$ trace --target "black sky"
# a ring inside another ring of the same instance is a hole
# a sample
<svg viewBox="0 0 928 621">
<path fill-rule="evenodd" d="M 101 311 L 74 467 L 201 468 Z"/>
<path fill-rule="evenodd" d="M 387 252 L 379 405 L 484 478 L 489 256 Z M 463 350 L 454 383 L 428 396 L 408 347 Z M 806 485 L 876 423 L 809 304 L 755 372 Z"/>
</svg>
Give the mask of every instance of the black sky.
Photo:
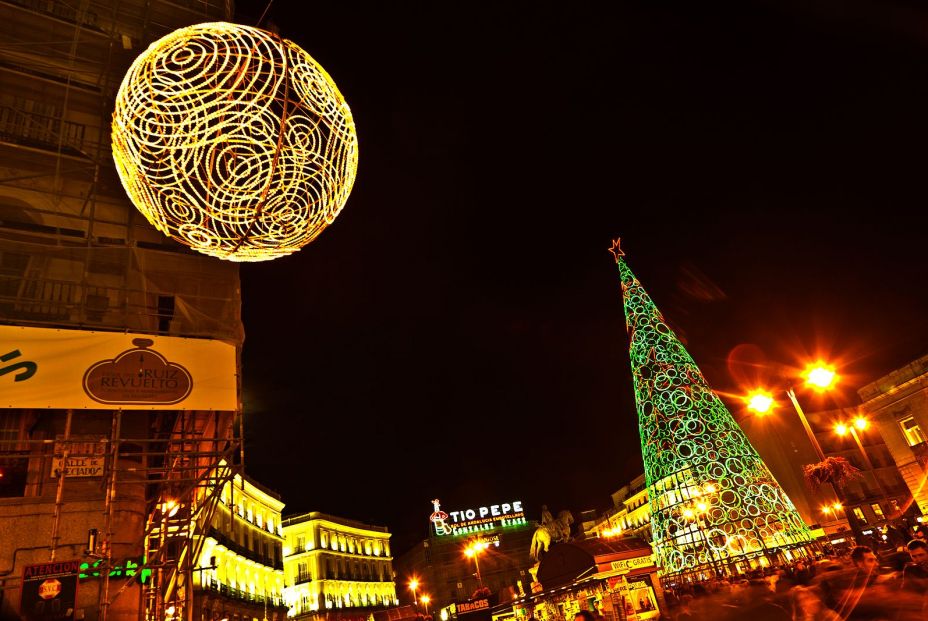
<svg viewBox="0 0 928 621">
<path fill-rule="evenodd" d="M 859 385 L 928 352 L 928 262 L 924 259 L 928 88 L 928 11 L 884 2 L 580 3 L 308 3 L 276 1 L 267 17 L 329 70 L 352 109 L 360 137 L 359 177 L 345 210 L 321 237 L 293 257 L 242 268 L 245 328 L 246 467 L 252 476 L 283 493 L 289 512 L 319 510 L 389 525 L 400 550 L 425 533 L 432 497 L 457 507 L 522 498 L 533 517 L 541 503 L 576 510 L 604 506 L 610 492 L 641 471 L 619 281 L 606 249 L 612 236 L 622 236 L 629 264 L 686 343 L 712 385 L 733 394 L 746 379 L 726 360 L 765 357 L 771 365 L 796 364 L 804 353 L 840 356 L 848 386 Z M 240 3 L 239 22 L 254 24 L 265 3 Z"/>
</svg>

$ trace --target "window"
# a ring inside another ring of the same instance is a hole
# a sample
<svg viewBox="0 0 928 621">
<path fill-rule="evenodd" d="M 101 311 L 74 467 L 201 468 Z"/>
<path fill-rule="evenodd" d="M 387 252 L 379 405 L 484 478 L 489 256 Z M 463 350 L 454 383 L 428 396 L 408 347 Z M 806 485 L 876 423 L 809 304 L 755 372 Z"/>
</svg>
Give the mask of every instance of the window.
<svg viewBox="0 0 928 621">
<path fill-rule="evenodd" d="M 305 536 L 298 536 L 296 542 L 294 553 L 302 553 L 305 549 Z"/>
<path fill-rule="evenodd" d="M 909 446 L 914 446 L 921 443 L 924 443 L 926 440 L 920 429 L 918 424 L 913 417 L 909 417 L 899 421 Z"/>
<path fill-rule="evenodd" d="M 884 519 L 884 514 L 881 507 L 878 503 L 873 503 L 870 505 L 873 510 L 877 518 L 881 520 Z"/>
<path fill-rule="evenodd" d="M 854 516 L 862 523 L 868 523 L 860 507 L 854 507 L 853 512 Z"/>
</svg>

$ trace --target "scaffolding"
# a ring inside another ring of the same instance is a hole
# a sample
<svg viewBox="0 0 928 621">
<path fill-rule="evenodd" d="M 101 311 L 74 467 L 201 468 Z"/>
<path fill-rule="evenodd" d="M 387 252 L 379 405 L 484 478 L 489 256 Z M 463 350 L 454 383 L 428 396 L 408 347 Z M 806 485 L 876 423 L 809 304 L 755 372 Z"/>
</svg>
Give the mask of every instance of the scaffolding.
<svg viewBox="0 0 928 621">
<path fill-rule="evenodd" d="M 184 25 L 232 18 L 232 0 L 0 0 L 0 324 L 120 331 L 221 340 L 242 346 L 238 266 L 196 255 L 165 238 L 139 216 L 125 196 L 109 154 L 112 101 L 129 63 L 154 40 Z M 24 564 L 83 552 L 87 585 L 97 582 L 97 619 L 136 617 L 151 621 L 193 619 L 193 586 L 204 562 L 199 556 L 223 486 L 242 471 L 241 412 L 4 409 L 0 417 L 0 530 L 29 515 L 28 527 L 11 550 L 0 542 L 0 591 L 9 602 Z M 69 459 L 90 447 L 99 451 L 99 476 L 67 476 Z M 138 566 L 128 570 L 124 559 Z"/>
<path fill-rule="evenodd" d="M 105 621 L 113 602 L 131 592 L 139 591 L 138 618 L 150 621 L 193 619 L 193 587 L 196 573 L 204 566 L 199 554 L 211 526 L 221 490 L 241 472 L 241 416 L 230 412 L 173 411 L 151 413 L 142 411 L 78 412 L 67 410 L 44 424 L 53 433 L 63 423 L 63 433 L 28 439 L 0 440 L 0 468 L 5 476 L 21 473 L 23 499 L 43 501 L 52 526 L 43 534 L 40 520 L 32 540 L 47 542 L 48 560 L 54 560 L 61 546 L 65 506 L 70 502 L 88 502 L 102 512 L 102 529 L 90 528 L 83 556 L 89 572 L 99 577 L 98 618 Z M 111 432 L 90 441 L 102 448 L 103 472 L 93 482 L 68 476 L 69 458 L 88 444 L 88 434 L 72 435 L 75 417 L 92 416 L 98 430 L 108 420 Z M 117 570 L 127 558 L 139 559 L 131 575 Z M 118 526 L 133 514 L 141 524 L 137 530 Z M 136 437 L 133 431 L 149 425 L 151 432 L 144 437 Z M 15 589 L 18 571 L 3 586 Z M 123 421 L 133 417 L 132 431 L 123 428 Z M 120 578 L 114 588 L 111 578 Z"/>
</svg>

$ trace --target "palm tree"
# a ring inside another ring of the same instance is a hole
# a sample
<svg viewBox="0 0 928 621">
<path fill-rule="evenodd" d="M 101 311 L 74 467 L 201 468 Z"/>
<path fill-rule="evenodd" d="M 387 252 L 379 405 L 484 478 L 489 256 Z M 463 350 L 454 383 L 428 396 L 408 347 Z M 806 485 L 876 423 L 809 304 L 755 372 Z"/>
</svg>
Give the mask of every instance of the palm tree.
<svg viewBox="0 0 928 621">
<path fill-rule="evenodd" d="M 860 470 L 843 457 L 828 457 L 820 462 L 803 466 L 804 476 L 814 491 L 824 484 L 831 484 L 837 489 L 842 488 L 848 481 L 860 477 Z"/>
</svg>

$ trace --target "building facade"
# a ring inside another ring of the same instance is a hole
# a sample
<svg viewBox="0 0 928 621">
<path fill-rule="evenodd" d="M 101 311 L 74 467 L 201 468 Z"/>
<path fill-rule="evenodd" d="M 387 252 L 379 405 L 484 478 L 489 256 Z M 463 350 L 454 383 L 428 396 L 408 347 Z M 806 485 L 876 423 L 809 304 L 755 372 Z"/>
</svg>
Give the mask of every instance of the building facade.
<svg viewBox="0 0 928 621">
<path fill-rule="evenodd" d="M 807 415 L 826 457 L 843 457 L 860 471 L 860 476 L 847 482 L 842 489 L 837 490 L 841 508 L 854 533 L 860 536 L 881 536 L 876 530 L 899 518 L 915 518 L 919 513 L 918 506 L 911 502 L 912 496 L 881 434 L 873 423 L 865 430 L 855 431 L 860 441 L 860 447 L 850 434 L 840 435 L 834 429 L 840 423 L 848 424 L 858 414 L 857 409 L 848 409 L 817 412 Z"/>
<path fill-rule="evenodd" d="M 625 485 L 611 495 L 612 507 L 606 510 L 589 531 L 592 536 L 603 538 L 622 536 L 634 536 L 646 541 L 651 541 L 650 520 L 650 505 L 644 473 Z"/>
<path fill-rule="evenodd" d="M 191 557 L 179 554 L 179 533 L 191 544 L 190 531 L 175 523 L 194 512 L 193 494 L 181 493 L 216 469 L 216 457 L 233 442 L 238 355 L 243 336 L 238 266 L 191 253 L 152 228 L 127 199 L 112 162 L 109 135 L 114 96 L 130 63 L 154 40 L 183 25 L 232 18 L 232 4 L 224 0 L 88 0 L 81 2 L 11 0 L 0 5 L 0 137 L 0 325 L 7 345 L 15 335 L 17 346 L 1 351 L 0 391 L 7 395 L 35 384 L 52 385 L 65 381 L 62 369 L 35 363 L 38 348 L 68 353 L 124 335 L 125 344 L 110 349 L 103 359 L 131 350 L 150 363 L 170 345 L 181 352 L 215 344 L 225 347 L 232 406 L 225 408 L 168 406 L 107 403 L 103 400 L 27 407 L 12 397 L 0 405 L 0 612 L 18 615 L 20 581 L 25 566 L 56 560 L 79 560 L 83 565 L 75 608 L 75 618 L 138 619 L 140 601 L 149 602 L 153 620 L 179 615 L 190 601 Z M 138 568 L 148 560 L 159 575 L 134 570 L 102 571 L 99 566 Z M 184 575 L 162 576 L 180 563 L 186 564 Z M 7 374 L 7 359 L 21 371 Z M 141 388 L 151 388 L 158 380 L 151 376 Z M 153 538 L 162 523 L 165 538 Z"/>
<path fill-rule="evenodd" d="M 928 373 L 928 354 L 899 369 L 859 389 L 858 394 L 863 402 L 860 409 L 874 424 L 912 499 L 921 514 L 928 515 L 928 487 L 924 484 L 928 471 Z"/>
<path fill-rule="evenodd" d="M 213 513 L 198 562 L 200 578 L 196 582 L 194 598 L 195 609 L 194 618 L 202 621 L 266 619 L 270 621 L 283 621 L 287 615 L 284 593 L 283 536 L 281 515 L 284 505 L 279 495 L 263 487 L 250 478 L 235 474 L 232 480 L 225 483 L 220 493 L 218 505 Z"/>
<path fill-rule="evenodd" d="M 291 616 L 321 620 L 366 618 L 370 613 L 398 605 L 394 581 L 389 532 L 386 527 L 369 525 L 353 520 L 315 512 L 285 518 L 282 522 L 284 566 L 286 584 L 285 597 Z"/>
</svg>

